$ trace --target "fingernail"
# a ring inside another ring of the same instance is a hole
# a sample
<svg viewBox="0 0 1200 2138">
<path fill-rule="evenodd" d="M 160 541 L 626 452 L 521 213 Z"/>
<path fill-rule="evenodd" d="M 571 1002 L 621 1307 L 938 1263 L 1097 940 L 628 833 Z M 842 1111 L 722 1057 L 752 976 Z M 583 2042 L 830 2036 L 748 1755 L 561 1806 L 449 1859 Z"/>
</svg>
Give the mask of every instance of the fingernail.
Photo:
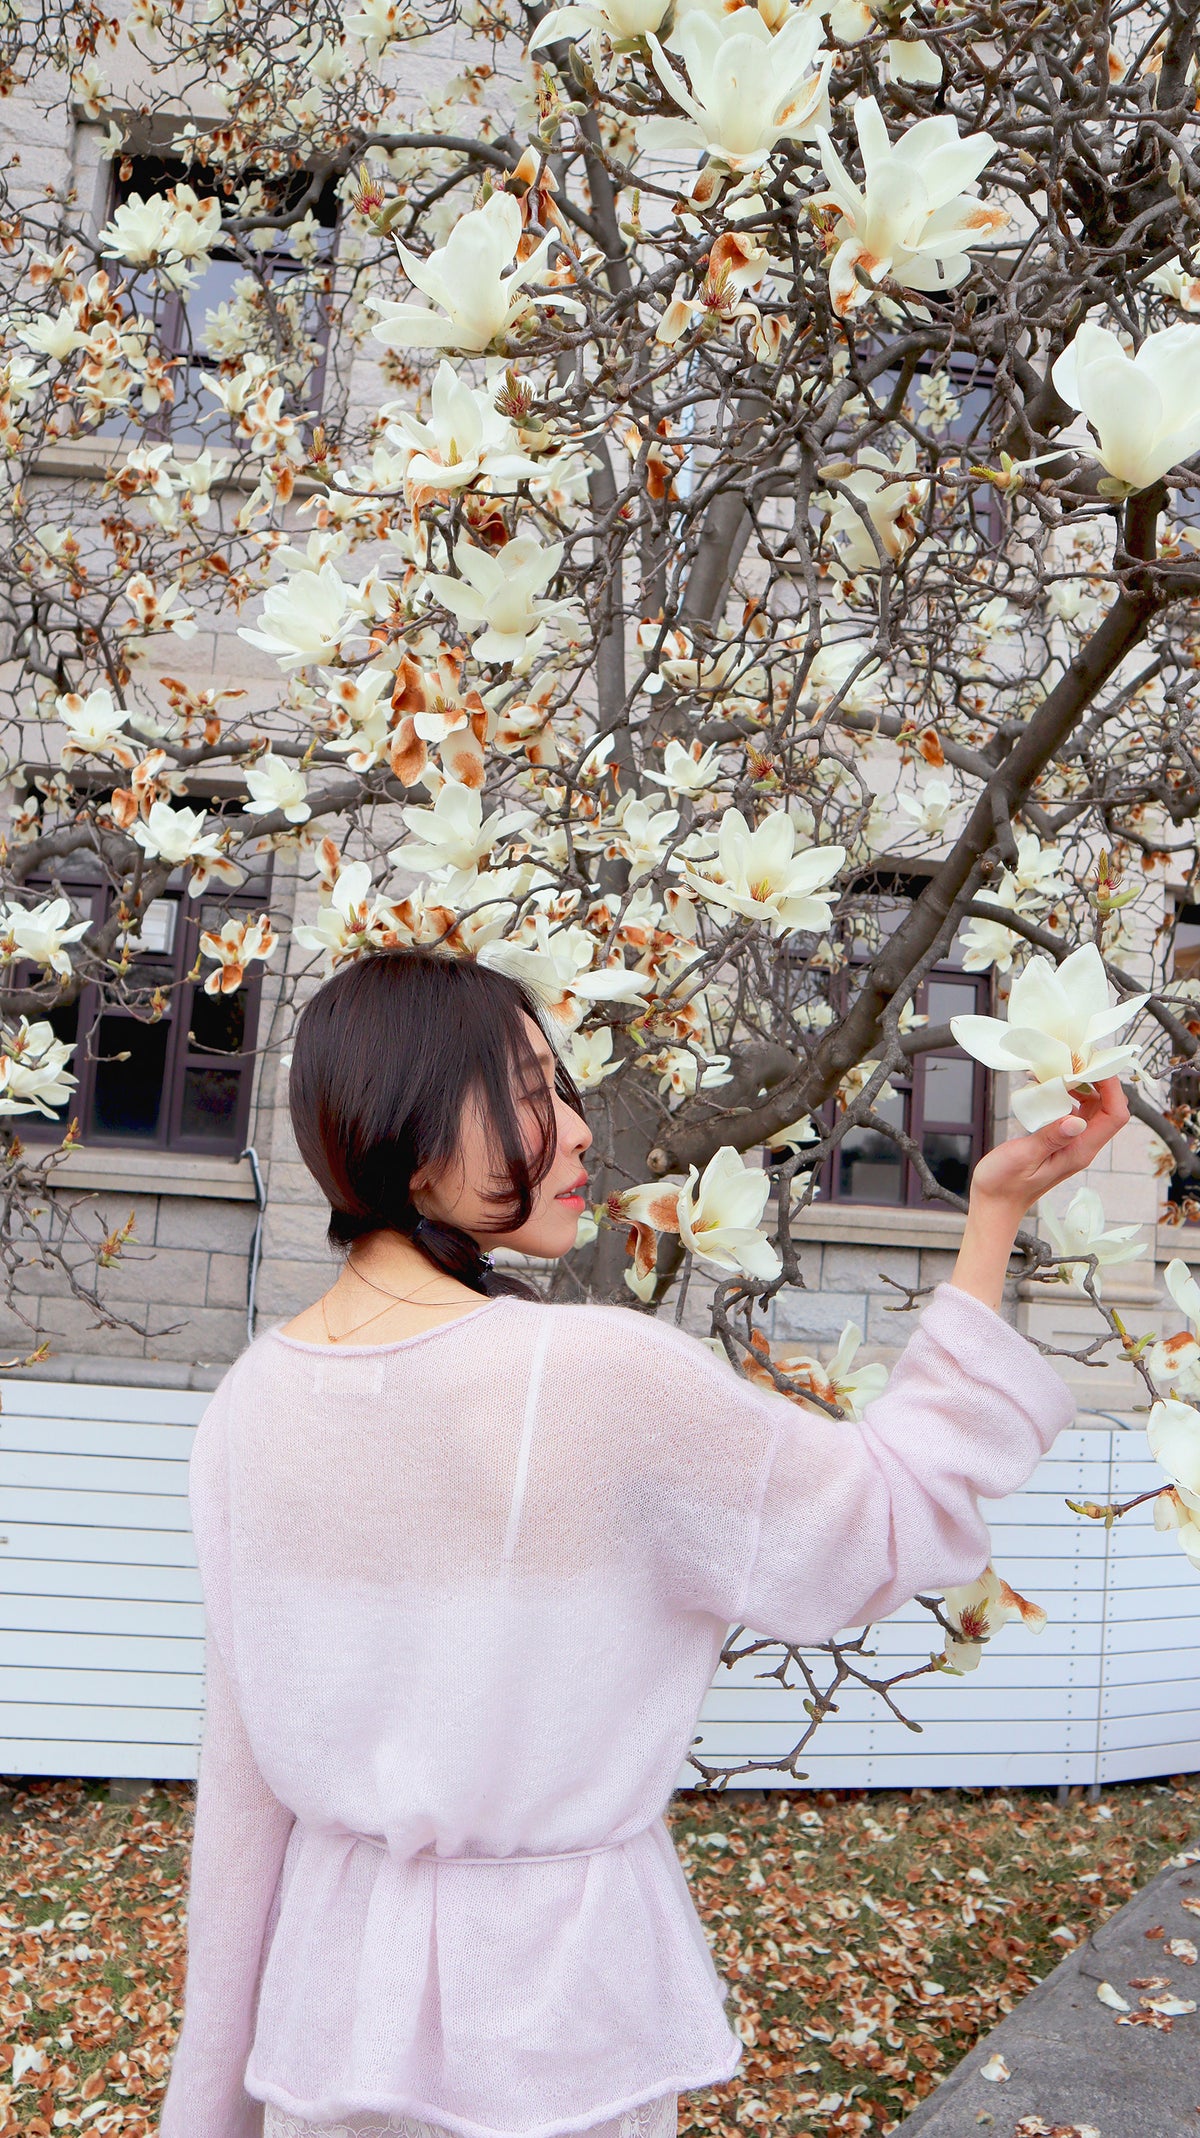
<svg viewBox="0 0 1200 2138">
<path fill-rule="evenodd" d="M 1086 1131 L 1086 1122 L 1078 1116 L 1064 1118 L 1062 1125 L 1064 1135 L 1073 1138 Z"/>
</svg>

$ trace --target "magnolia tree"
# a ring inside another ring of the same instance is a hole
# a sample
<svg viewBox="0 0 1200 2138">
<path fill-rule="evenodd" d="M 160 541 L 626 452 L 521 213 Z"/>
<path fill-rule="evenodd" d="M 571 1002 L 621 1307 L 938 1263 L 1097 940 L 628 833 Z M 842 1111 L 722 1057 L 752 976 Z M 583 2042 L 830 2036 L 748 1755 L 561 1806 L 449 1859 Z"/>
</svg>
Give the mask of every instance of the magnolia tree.
<svg viewBox="0 0 1200 2138">
<path fill-rule="evenodd" d="M 122 22 L 54 7 L 5 20 L 14 94 L 83 108 L 116 171 L 120 203 L 97 222 L 71 192 L 7 209 L 0 413 L 11 538 L 3 565 L 9 827 L 2 854 L 6 1269 L 14 1299 L 22 1258 L 52 1259 L 83 1296 L 122 1238 L 96 1243 L 62 1196 L 41 1216 L 55 1160 L 20 1143 L 19 1117 L 61 1108 L 75 1073 L 49 1014 L 79 995 L 161 1016 L 135 987 L 141 916 L 173 880 L 218 899 L 270 850 L 296 852 L 321 892 L 315 920 L 241 909 L 201 938 L 209 992 L 234 991 L 259 960 L 293 993 L 346 959 L 414 942 L 480 958 L 536 989 L 592 1115 L 598 1201 L 554 1294 L 680 1304 L 692 1266 L 714 1280 L 713 1338 L 746 1373 L 835 1415 L 858 1414 L 881 1370 L 770 1352 L 761 1323 L 776 1291 L 801 1283 L 790 1220 L 849 1131 L 869 1125 L 901 1149 L 933 1199 L 961 1207 L 887 1109 L 889 1078 L 952 1035 L 916 1013 L 918 987 L 956 939 L 968 971 L 997 974 L 996 1016 L 955 1019 L 954 1040 L 1019 1079 L 1013 1109 L 1026 1128 L 1062 1117 L 1094 1078 L 1116 1074 L 1177 1175 L 1196 1173 L 1196 1119 L 1171 1096 L 1198 1046 L 1197 982 L 1174 980 L 1162 884 L 1194 881 L 1200 536 L 1188 524 L 1200 444 L 1200 224 L 1195 12 L 1190 0 L 1052 8 L 1036 0 L 604 0 L 543 11 L 505 0 L 407 14 L 396 0 L 292 9 L 135 0 Z M 1146 1350 L 1101 1299 L 1101 1271 L 1141 1250 L 1082 1190 L 1047 1245 L 1023 1234 L 1024 1273 L 1077 1282 L 1096 1308 L 1095 1352 L 1134 1358 L 1164 1476 L 1154 1511 L 1200 1567 L 1200 1345 L 1195 1334 Z M 178 644 L 218 613 L 278 672 L 273 695 L 179 680 Z M 946 1637 L 941 1667 L 968 1668 L 1006 1615 L 1038 1616 L 994 1575 L 931 1606 Z M 865 1665 L 865 1636 L 806 1669 L 811 1727 Z M 73 910 L 68 862 L 84 855 L 113 893 L 101 921 Z M 901 872 L 912 895 L 897 928 L 880 927 L 880 871 Z M 147 141 L 176 160 L 158 188 L 132 184 Z M 1200 1295 L 1179 1261 L 1169 1282 L 1194 1332 Z M 185 396 L 199 396 L 201 446 L 178 438 Z M 219 304 L 197 294 L 214 259 L 230 265 Z"/>
</svg>

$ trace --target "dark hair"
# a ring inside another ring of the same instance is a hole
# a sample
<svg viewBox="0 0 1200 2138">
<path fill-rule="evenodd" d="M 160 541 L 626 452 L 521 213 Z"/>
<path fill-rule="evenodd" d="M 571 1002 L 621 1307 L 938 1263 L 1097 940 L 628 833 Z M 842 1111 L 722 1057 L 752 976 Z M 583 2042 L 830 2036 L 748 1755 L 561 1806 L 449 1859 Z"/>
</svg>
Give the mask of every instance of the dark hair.
<svg viewBox="0 0 1200 2138">
<path fill-rule="evenodd" d="M 458 1153 L 465 1107 L 477 1098 L 491 1130 L 503 1186 L 481 1185 L 482 1200 L 496 1205 L 494 1232 L 513 1231 L 531 1215 L 537 1186 L 549 1171 L 557 1151 L 553 1103 L 532 1043 L 529 1024 L 545 1029 L 535 998 L 517 979 L 462 956 L 421 948 L 401 948 L 367 954 L 343 966 L 305 1003 L 297 1022 L 289 1080 L 290 1117 L 300 1153 L 330 1204 L 328 1241 L 343 1250 L 364 1234 L 387 1227 L 412 1239 L 436 1266 L 478 1292 L 536 1297 L 530 1285 L 495 1270 L 466 1231 L 423 1218 L 411 1198 L 411 1179 L 423 1167 L 434 1173 Z M 513 1094 L 529 1086 L 540 1142 L 532 1160 L 524 1147 Z M 582 1116 L 581 1095 L 561 1062 L 553 1080 L 559 1096 Z"/>
</svg>

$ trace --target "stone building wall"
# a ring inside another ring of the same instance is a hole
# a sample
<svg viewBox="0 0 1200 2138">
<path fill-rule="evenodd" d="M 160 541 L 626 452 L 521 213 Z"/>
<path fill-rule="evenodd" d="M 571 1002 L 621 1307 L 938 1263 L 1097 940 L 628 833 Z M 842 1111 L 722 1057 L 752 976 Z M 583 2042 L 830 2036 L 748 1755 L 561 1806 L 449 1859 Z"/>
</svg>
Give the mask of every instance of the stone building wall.
<svg viewBox="0 0 1200 2138">
<path fill-rule="evenodd" d="M 39 1371 L 50 1377 L 211 1386 L 247 1340 L 247 1278 L 258 1232 L 257 1325 L 288 1318 L 325 1288 L 330 1262 L 323 1238 L 326 1214 L 291 1142 L 280 1057 L 287 1043 L 277 1015 L 283 974 L 270 973 L 264 987 L 260 1058 L 248 1141 L 257 1154 L 267 1202 L 260 1218 L 250 1160 L 196 1160 L 111 1150 L 74 1153 L 64 1173 L 71 1190 L 92 1194 L 106 1225 L 119 1226 L 133 1211 L 136 1238 L 122 1266 L 110 1273 L 106 1293 L 134 1327 L 99 1331 L 51 1274 L 32 1268 L 23 1286 L 53 1354 Z M 846 1321 L 862 1330 L 866 1357 L 894 1358 L 914 1321 L 896 1287 L 927 1287 L 950 1274 L 961 1221 L 943 1211 L 818 1206 L 798 1220 L 806 1289 L 775 1300 L 769 1317 L 773 1339 L 829 1352 Z M 1106 1280 L 1105 1291 L 1135 1333 L 1163 1324 L 1162 1264 L 1175 1253 L 1200 1264 L 1200 1235 L 1157 1225 L 1166 1183 L 1153 1175 L 1153 1138 L 1133 1123 L 1090 1175 L 1112 1222 L 1139 1222 L 1152 1253 Z M 19 152 L 18 192 L 31 199 L 71 181 L 82 209 L 98 222 L 106 211 L 98 129 L 71 112 L 65 95 L 49 116 L 20 90 L 5 106 L 5 128 Z M 194 639 L 170 641 L 170 668 L 188 683 L 240 686 L 265 719 L 280 685 L 277 669 L 236 636 L 238 617 L 205 615 Z M 1012 1282 L 1005 1308 L 1011 1319 L 1041 1341 L 1062 1347 L 1089 1340 L 1096 1326 L 1090 1309 L 1063 1291 Z M 70 442 L 48 455 L 29 508 L 103 465 L 113 448 L 96 439 Z M 1121 1408 L 1134 1394 L 1127 1368 L 1064 1367 L 1084 1406 Z M 305 857 L 277 856 L 275 907 L 306 919 L 317 902 Z M 356 356 L 350 390 L 360 411 L 386 395 L 368 348 Z M 683 1317 L 685 1326 L 706 1333 L 708 1287 L 699 1273 L 692 1280 Z M 28 1349 L 29 1337 L 10 1317 L 0 1317 L 0 1343 L 10 1353 Z M 1006 1080 L 995 1079 L 993 1138 L 1008 1129 Z M 452 48 L 420 60 L 431 82 L 455 63 Z M 1170 886 L 1147 896 L 1147 944 Z M 894 760 L 880 758 L 878 777 L 884 789 L 895 776 Z M 311 959 L 289 947 L 295 970 Z M 301 541 L 312 522 L 295 517 Z M 1072 1190 L 1064 1189 L 1052 1199 L 1061 1208 Z"/>
</svg>

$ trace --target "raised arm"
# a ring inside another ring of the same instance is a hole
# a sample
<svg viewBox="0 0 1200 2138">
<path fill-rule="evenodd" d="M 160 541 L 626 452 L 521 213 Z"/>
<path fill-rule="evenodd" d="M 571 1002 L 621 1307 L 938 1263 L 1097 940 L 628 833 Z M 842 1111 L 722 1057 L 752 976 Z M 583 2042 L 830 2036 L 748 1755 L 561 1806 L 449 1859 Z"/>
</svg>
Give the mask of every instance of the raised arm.
<svg viewBox="0 0 1200 2138">
<path fill-rule="evenodd" d="M 703 1609 L 765 1636 L 812 1643 L 886 1615 L 924 1589 L 940 1590 L 976 1579 L 988 1560 L 991 1541 L 979 1501 L 1003 1498 L 1023 1485 L 1075 1411 L 1070 1391 L 1052 1366 L 998 1314 L 1009 1255 L 1022 1215 L 1048 1187 L 1085 1167 L 1128 1117 L 1120 1087 L 1111 1081 L 1085 1102 L 1079 1118 L 1003 1144 L 976 1168 L 968 1223 L 951 1283 L 938 1286 L 883 1391 L 858 1423 L 831 1418 L 742 1379 L 702 1344 L 662 1323 L 643 1323 L 636 1364 L 644 1439 L 644 1505 L 680 1609 Z M 633 1371 L 629 1354 L 617 1368 L 615 1335 L 608 1343 L 608 1374 Z M 606 1368 L 598 1357 L 591 1373 L 602 1386 Z"/>
<path fill-rule="evenodd" d="M 1093 1094 L 1079 1102 L 1081 1111 L 1033 1134 L 1010 1138 L 987 1154 L 975 1168 L 972 1178 L 968 1216 L 951 1283 L 996 1310 L 1000 1307 L 1008 1262 L 1022 1219 L 1045 1192 L 1065 1178 L 1086 1169 L 1129 1118 L 1129 1108 L 1118 1077 L 1101 1080 Z"/>
</svg>

